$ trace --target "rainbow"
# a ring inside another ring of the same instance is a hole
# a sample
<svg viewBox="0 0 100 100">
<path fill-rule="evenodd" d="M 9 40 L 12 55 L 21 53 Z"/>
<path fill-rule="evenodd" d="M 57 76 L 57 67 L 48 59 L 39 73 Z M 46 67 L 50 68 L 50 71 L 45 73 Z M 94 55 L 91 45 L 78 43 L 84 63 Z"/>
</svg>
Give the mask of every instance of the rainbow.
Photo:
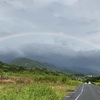
<svg viewBox="0 0 100 100">
<path fill-rule="evenodd" d="M 19 38 L 25 36 L 30 36 L 39 35 L 37 36 L 42 35 L 53 35 L 51 36 L 55 35 L 54 36 L 56 35 L 60 37 L 68 38 L 73 40 L 78 41 L 85 44 L 92 46 L 98 49 L 100 49 L 100 45 L 97 44 L 91 41 L 84 39 L 80 37 L 67 34 L 63 33 L 40 33 L 34 32 L 36 33 L 32 32 L 34 33 L 21 33 L 11 34 L 0 36 L 0 42 L 6 40 L 8 40 L 14 38 Z"/>
</svg>

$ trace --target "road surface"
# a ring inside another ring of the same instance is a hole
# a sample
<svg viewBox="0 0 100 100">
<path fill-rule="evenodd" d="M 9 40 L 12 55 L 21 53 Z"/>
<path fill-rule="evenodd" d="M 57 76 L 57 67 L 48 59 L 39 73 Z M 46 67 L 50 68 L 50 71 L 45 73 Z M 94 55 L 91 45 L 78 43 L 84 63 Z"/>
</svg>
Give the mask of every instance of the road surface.
<svg viewBox="0 0 100 100">
<path fill-rule="evenodd" d="M 91 84 L 84 84 L 82 85 L 77 89 L 69 95 L 64 98 L 64 100 L 100 100 L 100 86 L 98 86 Z"/>
</svg>

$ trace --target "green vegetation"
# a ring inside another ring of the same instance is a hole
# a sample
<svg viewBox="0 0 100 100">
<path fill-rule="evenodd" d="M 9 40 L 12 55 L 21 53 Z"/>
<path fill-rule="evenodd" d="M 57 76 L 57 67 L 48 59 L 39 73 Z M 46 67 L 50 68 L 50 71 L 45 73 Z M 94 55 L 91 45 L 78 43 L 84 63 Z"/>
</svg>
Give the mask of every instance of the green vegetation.
<svg viewBox="0 0 100 100">
<path fill-rule="evenodd" d="M 78 74 L 77 76 L 75 75 L 65 73 L 56 71 L 51 71 L 53 70 L 48 69 L 41 67 L 43 68 L 31 68 L 19 66 L 17 66 L 5 64 L 1 62 L 0 65 L 0 76 L 1 74 L 2 78 L 0 78 L 0 100 L 63 100 L 63 97 L 68 94 L 71 92 L 69 91 L 74 91 L 78 85 L 82 83 L 81 82 L 77 80 L 79 78 Z"/>
<path fill-rule="evenodd" d="M 1 86 L 0 93 L 0 100 L 60 100 L 61 94 L 60 96 L 59 92 L 56 91 L 51 87 L 47 85 L 37 84 L 39 85 L 35 84 L 34 85 L 30 84 L 26 84 L 28 85 L 24 84 L 12 84 L 14 85 L 8 84 L 4 84 L 6 85 L 1 85 L 0 88 Z"/>
<path fill-rule="evenodd" d="M 86 77 L 86 78 L 85 82 L 89 82 L 89 81 L 93 83 L 93 84 L 100 85 L 100 76 L 94 76 L 90 77 Z"/>
</svg>

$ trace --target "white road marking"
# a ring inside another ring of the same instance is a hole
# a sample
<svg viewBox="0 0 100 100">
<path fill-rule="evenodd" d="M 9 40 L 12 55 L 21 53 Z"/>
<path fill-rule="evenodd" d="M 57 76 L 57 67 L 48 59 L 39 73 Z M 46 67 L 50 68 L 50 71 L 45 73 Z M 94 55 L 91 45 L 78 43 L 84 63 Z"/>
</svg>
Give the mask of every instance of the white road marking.
<svg viewBox="0 0 100 100">
<path fill-rule="evenodd" d="M 78 99 L 81 95 L 83 93 L 84 85 L 83 86 L 81 92 L 77 97 L 75 100 L 79 100 Z"/>
<path fill-rule="evenodd" d="M 99 94 L 100 92 L 99 90 L 98 90 L 97 91 Z"/>
<path fill-rule="evenodd" d="M 74 93 L 76 92 L 72 92 L 70 93 Z"/>
<path fill-rule="evenodd" d="M 68 98 L 71 96 L 66 96 Z"/>
</svg>

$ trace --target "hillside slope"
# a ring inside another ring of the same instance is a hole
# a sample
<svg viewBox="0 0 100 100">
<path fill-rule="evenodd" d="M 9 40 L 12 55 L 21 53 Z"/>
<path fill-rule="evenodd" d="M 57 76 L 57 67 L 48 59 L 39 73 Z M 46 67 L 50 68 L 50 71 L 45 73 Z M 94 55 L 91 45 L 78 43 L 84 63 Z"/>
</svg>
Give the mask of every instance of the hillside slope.
<svg viewBox="0 0 100 100">
<path fill-rule="evenodd" d="M 54 65 L 46 63 L 42 63 L 38 61 L 33 60 L 28 58 L 19 58 L 12 60 L 10 64 L 20 66 L 32 68 L 36 67 L 39 68 L 43 68 L 56 69 L 56 67 Z"/>
</svg>

